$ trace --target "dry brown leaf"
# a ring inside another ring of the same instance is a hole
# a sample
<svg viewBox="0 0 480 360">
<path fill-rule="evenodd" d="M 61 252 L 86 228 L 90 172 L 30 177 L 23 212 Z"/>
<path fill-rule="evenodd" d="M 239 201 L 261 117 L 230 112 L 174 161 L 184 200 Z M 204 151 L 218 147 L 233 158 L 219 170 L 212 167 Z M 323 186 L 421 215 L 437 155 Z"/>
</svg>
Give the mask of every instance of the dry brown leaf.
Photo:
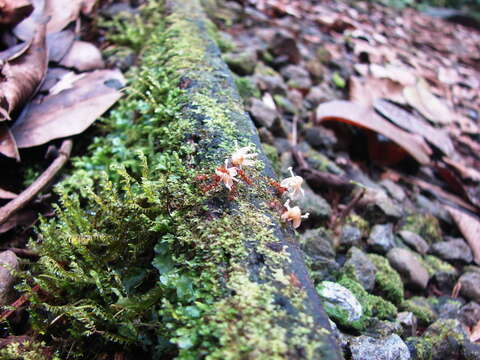
<svg viewBox="0 0 480 360">
<path fill-rule="evenodd" d="M 0 0 L 0 26 L 14 26 L 27 17 L 32 13 L 33 9 L 32 3 L 28 0 Z"/>
<path fill-rule="evenodd" d="M 49 93 L 50 95 L 54 95 L 58 94 L 63 91 L 66 90 L 73 88 L 75 82 L 79 80 L 85 76 L 86 75 L 85 73 L 79 74 L 75 74 L 73 71 L 66 74 L 62 77 L 60 79 L 54 86 L 49 89 Z"/>
<path fill-rule="evenodd" d="M 353 101 L 368 107 L 372 107 L 375 100 L 382 98 L 388 99 L 399 103 L 403 103 L 405 102 L 402 94 L 403 86 L 400 84 L 387 78 L 380 79 L 368 76 L 362 78 L 351 76 L 349 82 L 349 99 Z"/>
<path fill-rule="evenodd" d="M 370 108 L 348 101 L 332 101 L 319 105 L 316 111 L 316 118 L 318 122 L 326 120 L 335 120 L 344 122 L 374 131 L 390 139 L 401 147 L 406 151 L 421 164 L 428 164 L 430 161 L 431 150 L 422 137 L 410 134 L 400 129 L 378 115 Z"/>
<path fill-rule="evenodd" d="M 453 115 L 445 104 L 432 94 L 427 83 L 424 79 L 420 78 L 416 85 L 407 87 L 404 89 L 403 94 L 409 105 L 418 110 L 421 114 L 434 123 L 445 124 L 451 123 L 453 119 Z"/>
<path fill-rule="evenodd" d="M 464 164 L 459 160 L 455 160 L 445 157 L 443 157 L 443 161 L 449 165 L 453 167 L 460 173 L 463 178 L 470 179 L 474 181 L 480 181 L 480 172 L 474 168 L 468 166 Z"/>
<path fill-rule="evenodd" d="M 101 53 L 98 48 L 94 45 L 90 43 L 82 41 L 75 41 L 68 52 L 62 60 L 61 65 L 69 68 L 73 68 L 79 71 L 87 71 L 99 69 L 106 67 L 103 61 Z"/>
<path fill-rule="evenodd" d="M 405 86 L 410 86 L 415 84 L 416 80 L 415 75 L 408 68 L 404 67 L 397 66 L 390 64 L 383 66 L 375 64 L 370 64 L 370 70 L 373 76 L 377 78 L 386 78 Z"/>
<path fill-rule="evenodd" d="M 480 340 L 480 320 L 472 329 L 470 332 L 470 336 L 469 337 L 471 342 L 476 342 Z"/>
<path fill-rule="evenodd" d="M 14 138 L 8 126 L 4 123 L 0 123 L 0 153 L 11 158 L 15 158 L 18 162 L 20 159 L 18 149 Z"/>
<path fill-rule="evenodd" d="M 5 190 L 1 188 L 0 189 L 0 199 L 8 199 L 8 200 L 16 198 L 18 195 L 12 192 Z"/>
<path fill-rule="evenodd" d="M 78 19 L 83 4 L 83 0 L 33 0 L 34 8 L 32 15 L 24 20 L 15 27 L 14 32 L 17 37 L 25 41 L 31 38 L 33 35 L 35 27 L 34 23 L 36 18 L 40 16 L 50 17 L 50 20 L 47 25 L 47 34 L 50 34 L 62 31 L 69 23 Z"/>
<path fill-rule="evenodd" d="M 47 67 L 48 60 L 45 36 L 46 24 L 40 24 L 31 44 L 27 50 L 20 56 L 5 64 L 1 70 L 2 79 L 0 85 L 0 121 L 9 119 L 11 114 L 23 106 L 35 93 L 38 89 L 45 75 Z"/>
<path fill-rule="evenodd" d="M 58 63 L 64 58 L 71 48 L 74 43 L 75 37 L 75 31 L 68 29 L 63 31 L 47 35 L 47 42 L 49 57 L 49 61 L 53 62 Z"/>
<path fill-rule="evenodd" d="M 106 111 L 121 97 L 121 93 L 118 89 L 124 85 L 124 78 L 119 70 L 99 70 L 87 74 L 81 79 L 75 82 L 74 87 L 63 91 L 58 94 L 44 97 L 40 103 L 34 99 L 27 109 L 12 127 L 12 132 L 19 148 L 31 147 L 43 144 L 53 139 L 65 137 L 81 133 Z"/>
<path fill-rule="evenodd" d="M 474 256 L 474 260 L 476 264 L 480 264 L 480 222 L 478 218 L 456 209 L 445 204 L 445 208 L 450 214 L 454 220 L 464 237 L 467 241 L 472 251 Z"/>
<path fill-rule="evenodd" d="M 429 142 L 434 145 L 446 155 L 451 156 L 454 154 L 455 150 L 454 146 L 447 133 L 442 130 L 434 128 L 425 122 L 397 106 L 391 103 L 381 99 L 375 101 L 374 106 L 377 111 L 405 130 L 422 136 Z"/>
</svg>

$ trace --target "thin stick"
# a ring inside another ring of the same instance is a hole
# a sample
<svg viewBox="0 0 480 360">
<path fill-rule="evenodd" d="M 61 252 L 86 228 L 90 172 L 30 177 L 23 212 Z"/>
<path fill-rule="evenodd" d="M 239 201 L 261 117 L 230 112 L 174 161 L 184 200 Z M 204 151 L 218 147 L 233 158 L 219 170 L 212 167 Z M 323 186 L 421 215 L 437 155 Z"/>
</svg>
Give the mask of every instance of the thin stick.
<svg viewBox="0 0 480 360">
<path fill-rule="evenodd" d="M 69 140 L 64 140 L 60 148 L 58 157 L 51 164 L 33 183 L 14 199 L 1 208 L 0 209 L 0 225 L 7 221 L 10 216 L 25 206 L 40 192 L 45 188 L 67 161 L 71 152 L 73 144 L 72 140 L 68 139 Z"/>
</svg>

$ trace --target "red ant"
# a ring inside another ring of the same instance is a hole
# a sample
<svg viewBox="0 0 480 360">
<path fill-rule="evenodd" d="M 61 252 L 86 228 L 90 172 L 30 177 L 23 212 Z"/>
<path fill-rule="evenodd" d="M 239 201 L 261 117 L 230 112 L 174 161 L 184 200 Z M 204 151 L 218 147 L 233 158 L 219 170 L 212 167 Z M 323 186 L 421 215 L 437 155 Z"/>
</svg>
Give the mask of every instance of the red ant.
<svg viewBox="0 0 480 360">
<path fill-rule="evenodd" d="M 269 183 L 276 191 L 279 196 L 281 196 L 288 190 L 287 188 L 282 186 L 276 181 L 270 178 Z"/>
</svg>

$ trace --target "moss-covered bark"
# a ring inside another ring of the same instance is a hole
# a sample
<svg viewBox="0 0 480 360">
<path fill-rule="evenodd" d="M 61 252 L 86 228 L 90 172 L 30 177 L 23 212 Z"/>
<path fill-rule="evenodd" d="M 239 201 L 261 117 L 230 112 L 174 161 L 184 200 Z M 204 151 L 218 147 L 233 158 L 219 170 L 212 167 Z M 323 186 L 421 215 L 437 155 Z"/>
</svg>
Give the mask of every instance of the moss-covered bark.
<svg viewBox="0 0 480 360">
<path fill-rule="evenodd" d="M 245 112 L 231 75 L 221 58 L 218 48 L 209 35 L 211 28 L 197 0 L 167 1 L 164 7 L 152 0 L 148 11 L 166 11 L 166 18 L 155 15 L 148 30 L 141 33 L 150 35 L 144 47 L 140 68 L 134 73 L 126 97 L 106 121 L 112 132 L 105 138 L 95 142 L 90 156 L 77 160 L 72 177 L 61 184 L 62 203 L 58 218 L 42 225 L 40 233 L 43 242 L 37 247 L 43 257 L 33 271 L 36 283 L 44 290 L 41 294 L 32 293 L 32 313 L 36 326 L 51 339 L 55 339 L 66 350 L 73 346 L 88 359 L 98 353 L 98 347 L 118 343 L 126 350 L 138 345 L 153 358 L 212 359 L 340 359 L 340 351 L 332 336 L 328 321 L 307 272 L 292 230 L 280 220 L 280 214 L 268 205 L 279 200 L 269 183 L 274 174 L 261 148 L 253 123 Z M 258 164 L 247 172 L 253 184 L 241 183 L 234 197 L 221 185 L 205 193 L 198 181 L 199 176 L 212 174 L 234 150 L 249 145 L 260 154 Z"/>
</svg>

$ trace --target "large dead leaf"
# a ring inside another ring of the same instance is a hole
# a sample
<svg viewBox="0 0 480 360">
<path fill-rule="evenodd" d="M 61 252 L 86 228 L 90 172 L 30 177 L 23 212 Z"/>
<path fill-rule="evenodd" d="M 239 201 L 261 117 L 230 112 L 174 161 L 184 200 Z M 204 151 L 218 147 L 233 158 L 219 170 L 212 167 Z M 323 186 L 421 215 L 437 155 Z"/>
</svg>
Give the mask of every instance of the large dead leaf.
<svg viewBox="0 0 480 360">
<path fill-rule="evenodd" d="M 12 192 L 5 190 L 1 188 L 0 189 L 0 199 L 8 199 L 8 200 L 16 198 L 18 195 Z"/>
<path fill-rule="evenodd" d="M 316 111 L 316 118 L 318 122 L 329 120 L 335 120 L 340 121 L 374 131 L 390 139 L 401 147 L 406 151 L 421 164 L 428 164 L 430 161 L 431 150 L 422 137 L 408 133 L 398 128 L 378 115 L 370 108 L 348 101 L 342 101 L 332 101 L 319 105 Z"/>
<path fill-rule="evenodd" d="M 375 101 L 374 106 L 377 111 L 405 130 L 422 136 L 429 142 L 434 145 L 446 155 L 451 156 L 455 151 L 454 146 L 447 133 L 442 130 L 434 128 L 425 122 L 397 106 L 391 103 L 381 99 Z"/>
<path fill-rule="evenodd" d="M 31 38 L 33 35 L 35 27 L 34 22 L 36 17 L 44 15 L 51 18 L 47 25 L 47 34 L 55 33 L 61 31 L 70 23 L 78 18 L 83 4 L 83 0 L 33 0 L 34 7 L 34 11 L 32 15 L 17 25 L 14 30 L 15 35 L 19 38 L 25 41 Z"/>
<path fill-rule="evenodd" d="M 61 66 L 62 65 L 69 68 L 73 68 L 79 71 L 87 71 L 99 69 L 106 67 L 103 61 L 101 53 L 98 48 L 94 45 L 90 43 L 82 41 L 75 41 L 68 52 L 65 56 L 61 62 Z"/>
<path fill-rule="evenodd" d="M 0 153 L 8 157 L 17 159 L 19 162 L 20 158 L 17 146 L 14 138 L 8 126 L 4 123 L 0 123 Z"/>
<path fill-rule="evenodd" d="M 0 0 L 0 25 L 5 26 L 14 26 L 27 17 L 32 13 L 33 9 L 32 3 L 28 0 Z"/>
<path fill-rule="evenodd" d="M 448 124 L 453 120 L 453 116 L 449 109 L 445 104 L 432 94 L 427 83 L 424 79 L 419 79 L 416 85 L 407 87 L 404 89 L 403 94 L 409 105 L 418 110 L 421 114 L 434 123 L 444 124 Z"/>
<path fill-rule="evenodd" d="M 73 46 L 75 39 L 75 31 L 68 29 L 63 31 L 50 34 L 47 37 L 47 42 L 49 57 L 49 61 L 53 62 L 58 63 L 63 59 Z"/>
<path fill-rule="evenodd" d="M 446 209 L 450 214 L 456 223 L 459 229 L 468 243 L 474 255 L 474 259 L 475 263 L 480 264 L 480 221 L 475 217 L 466 213 L 456 209 L 450 206 L 445 206 Z"/>
<path fill-rule="evenodd" d="M 405 67 L 397 66 L 390 64 L 383 66 L 375 64 L 370 64 L 370 70 L 373 76 L 377 78 L 387 78 L 393 81 L 401 84 L 405 86 L 410 86 L 415 84 L 416 80 L 415 76 L 409 69 Z"/>
<path fill-rule="evenodd" d="M 382 98 L 388 99 L 400 103 L 404 103 L 405 101 L 402 94 L 403 86 L 399 83 L 387 78 L 377 78 L 369 76 L 363 77 L 361 78 L 352 76 L 349 81 L 349 99 L 353 101 L 368 107 L 371 107 L 376 100 Z"/>
<path fill-rule="evenodd" d="M 121 97 L 121 93 L 118 89 L 124 85 L 124 79 L 120 71 L 114 70 L 99 70 L 87 74 L 82 78 L 75 82 L 73 88 L 64 90 L 55 95 L 44 97 L 40 103 L 34 99 L 28 108 L 14 124 L 12 128 L 12 132 L 19 148 L 31 147 L 43 144 L 53 139 L 65 137 L 81 133 L 109 108 Z"/>
<path fill-rule="evenodd" d="M 2 79 L 0 85 L 0 121 L 9 119 L 11 114 L 18 109 L 35 94 L 41 83 L 45 75 L 47 67 L 48 59 L 45 36 L 46 24 L 39 24 L 37 31 L 28 49 L 19 56 L 5 64 L 1 70 Z"/>
</svg>

